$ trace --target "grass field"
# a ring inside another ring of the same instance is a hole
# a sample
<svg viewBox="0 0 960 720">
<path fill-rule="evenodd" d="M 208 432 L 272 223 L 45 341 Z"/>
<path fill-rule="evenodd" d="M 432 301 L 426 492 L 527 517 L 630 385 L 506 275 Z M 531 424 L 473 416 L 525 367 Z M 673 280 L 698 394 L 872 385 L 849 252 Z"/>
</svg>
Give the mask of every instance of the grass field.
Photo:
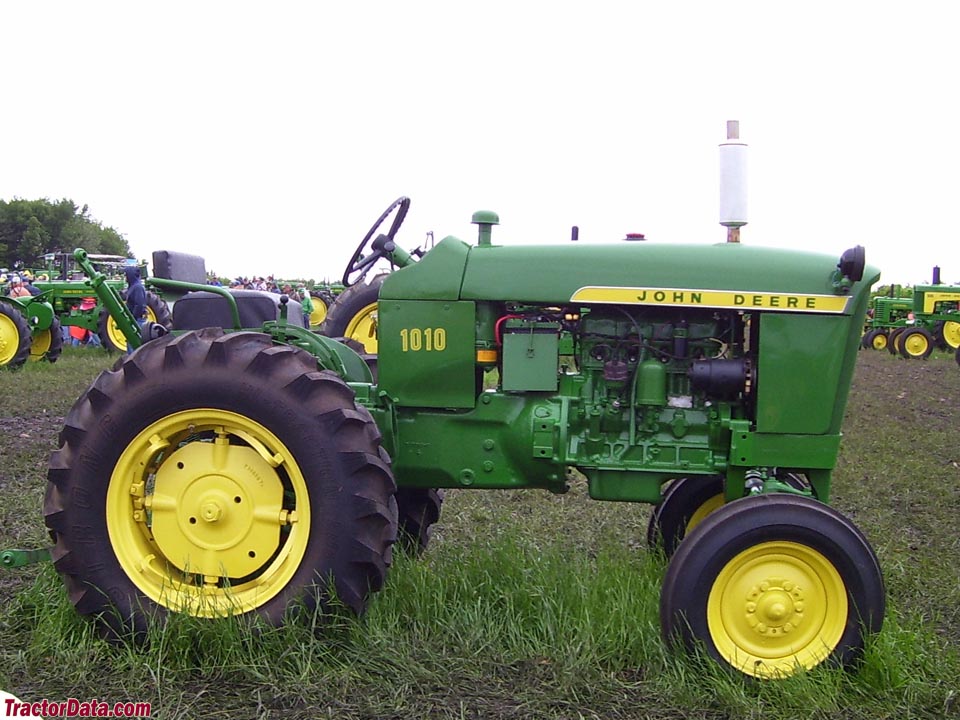
<svg viewBox="0 0 960 720">
<path fill-rule="evenodd" d="M 397 556 L 385 589 L 374 597 L 364 618 L 254 631 L 238 621 L 200 622 L 178 617 L 143 646 L 106 644 L 70 606 L 57 576 L 47 564 L 0 573 L 0 688 L 28 700 L 68 698 L 149 701 L 157 718 L 892 718 L 960 718 L 960 540 L 955 526 L 960 499 L 960 367 L 945 353 L 924 362 L 899 360 L 884 352 L 861 351 L 849 406 L 832 504 L 852 518 L 874 544 L 885 575 L 889 606 L 884 631 L 870 640 L 862 667 L 854 673 L 821 668 L 783 682 L 744 682 L 694 658 L 669 656 L 659 637 L 658 603 L 663 564 L 643 546 L 649 507 L 592 501 L 578 484 L 564 497 L 529 491 L 449 491 L 431 545 L 422 559 Z M 47 459 L 70 404 L 112 359 L 98 352 L 67 349 L 58 364 L 33 364 L 18 372 L 0 372 L 0 391 L 6 402 L 0 441 L 0 548 L 42 546 L 47 541 L 41 515 Z"/>
</svg>

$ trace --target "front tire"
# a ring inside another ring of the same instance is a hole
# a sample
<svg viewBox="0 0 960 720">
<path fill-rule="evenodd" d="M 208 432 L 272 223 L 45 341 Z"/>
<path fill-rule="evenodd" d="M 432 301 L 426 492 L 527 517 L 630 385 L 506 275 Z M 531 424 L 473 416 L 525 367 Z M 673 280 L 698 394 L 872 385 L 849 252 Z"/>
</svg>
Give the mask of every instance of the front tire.
<svg viewBox="0 0 960 720">
<path fill-rule="evenodd" d="M 660 549 L 668 559 L 673 555 L 683 538 L 710 514 L 725 505 L 724 484 L 723 477 L 718 475 L 680 478 L 672 482 L 660 502 L 655 508 L 648 524 L 647 537 L 648 547 Z"/>
<path fill-rule="evenodd" d="M 30 350 L 30 361 L 36 361 L 45 360 L 51 363 L 56 362 L 62 353 L 63 341 L 60 319 L 54 315 L 50 327 L 42 331 L 38 331 L 33 334 Z"/>
<path fill-rule="evenodd" d="M 907 359 L 927 359 L 932 352 L 934 345 L 934 340 L 932 335 L 925 328 L 917 327 L 903 332 L 900 336 L 898 342 L 901 356 Z"/>
<path fill-rule="evenodd" d="M 334 599 L 357 614 L 363 611 L 369 593 L 383 586 L 397 529 L 395 486 L 379 431 L 368 412 L 354 403 L 352 390 L 335 374 L 318 370 L 313 356 L 292 346 L 275 346 L 266 334 L 209 329 L 156 339 L 101 374 L 68 414 L 57 451 L 51 457 L 43 515 L 55 541 L 53 560 L 79 613 L 99 617 L 110 635 L 145 631 L 152 618 L 172 610 L 203 617 L 255 613 L 277 626 L 291 609 L 329 608 Z"/>
<path fill-rule="evenodd" d="M 880 631 L 885 608 L 884 588 L 878 561 L 868 542 L 849 520 L 828 506 L 805 497 L 777 493 L 739 499 L 718 510 L 692 531 L 676 552 L 667 571 L 661 594 L 661 624 L 664 638 L 690 648 L 702 643 L 711 658 L 750 677 L 781 678 L 827 661 L 850 666 L 861 654 L 866 634 Z"/>
<path fill-rule="evenodd" d="M 420 555 L 426 550 L 431 538 L 433 525 L 439 520 L 443 498 L 442 490 L 422 488 L 400 487 L 396 494 L 399 521 L 398 542 L 411 554 Z"/>
</svg>

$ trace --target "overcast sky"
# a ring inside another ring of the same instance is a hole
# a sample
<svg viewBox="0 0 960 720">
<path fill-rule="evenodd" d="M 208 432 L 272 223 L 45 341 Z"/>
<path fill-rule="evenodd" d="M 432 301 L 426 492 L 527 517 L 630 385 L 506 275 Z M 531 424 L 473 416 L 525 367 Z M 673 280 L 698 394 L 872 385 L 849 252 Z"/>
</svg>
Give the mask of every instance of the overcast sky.
<svg viewBox="0 0 960 720">
<path fill-rule="evenodd" d="M 583 242 L 617 241 L 627 232 L 643 232 L 652 241 L 710 243 L 726 239 L 718 220 L 718 149 L 729 119 L 738 119 L 749 150 L 749 223 L 742 231 L 743 243 L 811 249 L 837 255 L 858 243 L 889 282 L 925 283 L 938 263 L 946 282 L 960 282 L 957 218 L 960 195 L 960 103 L 956 100 L 960 49 L 950 3 L 772 2 L 433 2 L 49 2 L 0 3 L 2 84 L 0 199 L 69 198 L 126 237 L 138 258 L 162 248 L 201 254 L 218 274 L 336 278 L 373 221 L 399 195 L 412 197 L 411 210 L 397 240 L 408 249 L 422 243 L 428 231 L 475 241 L 471 213 L 482 208 L 500 213 L 495 244 L 565 242 L 576 224 Z"/>
</svg>

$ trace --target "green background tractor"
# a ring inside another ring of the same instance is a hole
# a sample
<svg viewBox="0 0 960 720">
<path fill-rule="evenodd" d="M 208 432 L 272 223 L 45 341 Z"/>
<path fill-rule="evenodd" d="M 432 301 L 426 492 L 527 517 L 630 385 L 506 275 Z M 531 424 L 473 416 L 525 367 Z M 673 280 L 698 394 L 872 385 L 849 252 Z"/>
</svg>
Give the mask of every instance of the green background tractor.
<svg viewBox="0 0 960 720">
<path fill-rule="evenodd" d="M 44 256 L 46 263 L 45 268 L 34 272 L 34 286 L 41 290 L 43 298 L 52 305 L 61 325 L 65 327 L 80 327 L 98 336 L 101 345 L 109 351 L 126 352 L 126 339 L 106 307 L 99 300 L 93 304 L 84 301 L 89 298 L 97 299 L 88 284 L 86 271 L 76 263 L 73 254 L 61 253 L 51 253 Z M 87 258 L 91 266 L 104 275 L 107 281 L 120 295 L 124 293 L 126 284 L 123 278 L 123 268 L 133 261 L 122 256 L 87 254 Z M 147 292 L 148 320 L 170 327 L 170 311 L 165 301 L 154 292 Z M 148 280 L 146 263 L 139 263 L 143 280 Z"/>
<path fill-rule="evenodd" d="M 51 305 L 41 296 L 14 298 L 0 295 L 0 367 L 18 367 L 24 364 L 27 360 L 55 362 L 62 352 L 62 338 L 59 320 Z"/>
<path fill-rule="evenodd" d="M 750 677 L 780 678 L 827 661 L 852 664 L 884 619 L 884 586 L 877 558 L 864 535 L 829 503 L 844 410 L 872 285 L 880 278 L 858 246 L 836 256 L 734 244 L 675 245 L 640 242 L 499 247 L 492 242 L 495 213 L 477 212 L 477 245 L 448 236 L 427 251 L 406 252 L 394 240 L 410 202 L 401 197 L 379 218 L 351 259 L 344 278 L 353 286 L 384 257 L 399 269 L 379 279 L 376 331 L 378 376 L 350 344 L 304 330 L 287 302 L 255 331 L 232 331 L 208 322 L 223 307 L 229 315 L 250 317 L 258 295 L 177 301 L 173 331 L 145 342 L 107 284 L 93 284 L 137 350 L 100 376 L 71 409 L 50 464 L 44 516 L 56 542 L 52 555 L 79 612 L 96 617 L 107 634 L 141 633 L 171 610 L 207 617 L 247 612 L 279 625 L 297 608 L 342 606 L 359 613 L 384 582 L 396 541 L 422 552 L 441 509 L 443 489 L 539 488 L 562 494 L 573 474 L 584 479 L 593 499 L 657 504 L 647 536 L 670 559 L 661 594 L 662 635 L 674 646 L 702 646 L 713 659 Z"/>
</svg>

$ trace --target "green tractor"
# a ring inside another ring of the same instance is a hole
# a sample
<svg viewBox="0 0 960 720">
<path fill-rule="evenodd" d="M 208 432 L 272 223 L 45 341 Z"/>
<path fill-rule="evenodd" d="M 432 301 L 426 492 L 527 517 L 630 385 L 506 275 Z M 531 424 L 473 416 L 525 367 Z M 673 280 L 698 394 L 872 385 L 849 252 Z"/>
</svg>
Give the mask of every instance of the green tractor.
<svg viewBox="0 0 960 720">
<path fill-rule="evenodd" d="M 913 298 L 906 298 L 883 296 L 875 296 L 872 301 L 866 324 L 866 329 L 861 341 L 861 347 L 878 350 L 888 349 L 890 335 L 899 329 L 907 327 L 908 317 L 913 309 Z"/>
<path fill-rule="evenodd" d="M 949 286 L 940 284 L 938 268 L 935 268 L 933 285 L 919 285 L 914 287 L 912 317 L 908 326 L 893 336 L 890 342 L 892 349 L 909 359 L 923 359 L 928 358 L 935 346 L 953 352 L 960 349 L 960 286 Z"/>
<path fill-rule="evenodd" d="M 86 279 L 86 272 L 76 263 L 73 254 L 59 253 L 49 253 L 44 256 L 45 268 L 35 272 L 34 286 L 41 291 L 43 298 L 52 305 L 61 325 L 70 328 L 81 328 L 97 336 L 102 346 L 111 352 L 126 352 L 126 339 L 106 307 L 99 302 L 90 302 L 96 299 Z M 108 284 L 122 296 L 126 289 L 122 270 L 132 261 L 124 256 L 89 254 L 85 256 L 90 266 L 100 273 Z M 170 327 L 170 308 L 166 301 L 155 292 L 150 291 L 147 295 L 147 313 L 149 321 Z M 139 264 L 142 279 L 149 279 L 145 262 Z"/>
<path fill-rule="evenodd" d="M 575 469 L 595 499 L 657 504 L 647 536 L 670 559 L 660 602 L 663 637 L 677 647 L 702 646 L 717 662 L 754 678 L 780 678 L 825 662 L 852 664 L 884 619 L 885 591 L 877 557 L 862 532 L 828 504 L 843 416 L 871 287 L 879 277 L 859 246 L 836 256 L 734 244 L 678 245 L 639 242 L 506 246 L 492 244 L 496 213 L 477 212 L 477 245 L 448 236 L 427 251 L 405 252 L 394 240 L 410 202 L 403 197 L 387 209 L 396 213 L 388 232 L 377 234 L 386 212 L 355 252 L 346 273 L 346 292 L 383 257 L 399 268 L 379 281 L 376 305 L 378 378 L 351 343 L 309 332 L 298 323 L 298 305 L 281 297 L 249 331 L 262 297 L 219 294 L 199 285 L 174 306 L 174 331 L 136 326 L 112 288 L 94 274 L 92 286 L 137 350 L 100 375 L 70 410 L 49 467 L 44 516 L 56 544 L 51 555 L 78 612 L 94 617 L 107 634 L 141 633 L 171 611 L 206 617 L 248 613 L 279 625 L 303 608 L 341 606 L 360 613 L 385 580 L 395 541 L 423 551 L 440 514 L 444 488 L 566 490 Z M 209 322 L 222 312 L 235 323 Z"/>
</svg>

